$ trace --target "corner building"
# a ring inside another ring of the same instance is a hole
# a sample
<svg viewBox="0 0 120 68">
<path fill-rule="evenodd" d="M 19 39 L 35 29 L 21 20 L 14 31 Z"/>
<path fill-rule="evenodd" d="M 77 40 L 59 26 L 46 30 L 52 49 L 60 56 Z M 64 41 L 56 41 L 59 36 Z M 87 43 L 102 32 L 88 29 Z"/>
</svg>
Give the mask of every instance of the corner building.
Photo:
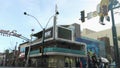
<svg viewBox="0 0 120 68">
<path fill-rule="evenodd" d="M 43 39 L 43 31 L 39 32 L 34 34 L 33 36 L 37 38 L 31 42 L 26 42 L 21 44 L 20 46 L 20 50 L 21 52 L 25 52 L 25 60 L 27 60 L 27 56 L 28 54 L 30 58 L 29 62 L 30 66 L 42 67 L 53 68 L 63 68 L 78 67 L 80 63 L 80 58 L 86 58 L 87 55 L 86 50 L 87 52 L 86 48 L 86 44 L 81 42 L 78 42 L 74 40 L 74 34 L 72 30 L 61 26 L 56 26 L 55 32 L 54 33 L 53 27 L 51 27 L 45 30 L 44 37 Z M 29 49 L 30 46 L 30 51 Z"/>
</svg>

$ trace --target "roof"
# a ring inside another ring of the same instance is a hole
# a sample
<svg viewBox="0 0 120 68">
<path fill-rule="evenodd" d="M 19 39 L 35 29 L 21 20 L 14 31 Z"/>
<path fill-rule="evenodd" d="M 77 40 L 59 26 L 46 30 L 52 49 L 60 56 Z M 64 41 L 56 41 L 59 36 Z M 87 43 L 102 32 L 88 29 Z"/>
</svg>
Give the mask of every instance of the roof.
<svg viewBox="0 0 120 68">
<path fill-rule="evenodd" d="M 43 31 L 39 31 L 41 32 L 38 32 L 32 35 L 33 36 L 40 38 L 42 37 Z"/>
</svg>

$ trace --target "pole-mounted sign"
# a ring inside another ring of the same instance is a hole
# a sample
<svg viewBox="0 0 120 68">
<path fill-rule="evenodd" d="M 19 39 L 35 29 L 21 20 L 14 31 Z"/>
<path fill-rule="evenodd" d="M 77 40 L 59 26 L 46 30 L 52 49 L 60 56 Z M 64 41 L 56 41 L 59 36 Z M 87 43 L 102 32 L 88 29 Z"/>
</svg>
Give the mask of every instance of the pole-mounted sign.
<svg viewBox="0 0 120 68">
<path fill-rule="evenodd" d="M 95 11 L 87 13 L 87 18 L 88 20 L 92 18 L 97 16 L 98 15 L 97 11 Z"/>
<path fill-rule="evenodd" d="M 99 21 L 100 19 L 99 23 L 103 25 L 106 25 L 102 22 L 104 21 L 104 16 L 108 22 L 109 20 L 110 22 L 110 16 L 109 18 L 108 13 L 109 9 L 108 11 L 109 7 L 108 9 L 110 3 L 109 0 L 101 0 L 100 4 L 97 5 L 97 10 L 98 14 L 100 17 Z"/>
</svg>

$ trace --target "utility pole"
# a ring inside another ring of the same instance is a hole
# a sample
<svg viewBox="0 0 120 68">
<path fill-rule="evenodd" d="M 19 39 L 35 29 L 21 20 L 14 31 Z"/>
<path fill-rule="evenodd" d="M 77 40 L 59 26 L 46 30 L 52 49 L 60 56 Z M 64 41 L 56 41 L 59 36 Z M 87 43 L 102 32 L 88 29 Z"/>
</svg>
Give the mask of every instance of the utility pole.
<svg viewBox="0 0 120 68">
<path fill-rule="evenodd" d="M 55 41 L 56 32 L 55 34 L 56 30 L 56 26 L 57 20 L 57 16 L 59 13 L 57 9 L 57 4 L 55 7 L 55 13 L 53 21 L 54 21 L 53 28 L 53 38 Z"/>
<path fill-rule="evenodd" d="M 25 66 L 26 68 L 29 64 L 29 58 L 31 47 L 32 41 L 32 37 L 33 31 L 31 35 L 30 34 L 31 40 L 28 42 L 30 43 L 27 55 L 27 58 Z"/>
</svg>

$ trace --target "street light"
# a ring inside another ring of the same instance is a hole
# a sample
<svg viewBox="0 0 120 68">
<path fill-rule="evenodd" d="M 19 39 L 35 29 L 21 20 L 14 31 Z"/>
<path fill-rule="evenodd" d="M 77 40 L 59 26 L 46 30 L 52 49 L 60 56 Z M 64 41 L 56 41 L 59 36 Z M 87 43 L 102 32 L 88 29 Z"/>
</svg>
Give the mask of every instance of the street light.
<svg viewBox="0 0 120 68">
<path fill-rule="evenodd" d="M 31 17 L 35 19 L 42 29 L 43 30 L 42 39 L 42 44 L 44 45 L 45 33 L 45 28 L 47 28 L 47 26 L 52 17 L 54 17 L 54 24 L 53 28 L 54 34 L 53 32 L 54 36 L 55 39 L 55 33 L 56 21 L 56 16 L 60 13 L 56 10 L 55 9 L 55 14 L 49 18 L 49 19 L 45 27 L 43 29 L 43 27 L 36 17 L 32 16 L 34 15 L 28 14 L 27 12 L 23 12 L 25 13 L 23 14 Z M 30 45 L 29 48 L 27 56 L 26 66 L 28 66 L 29 55 L 30 51 Z M 44 47 L 43 45 L 42 48 L 42 58 L 43 56 Z M 31 40 L 31 42 L 32 42 L 32 41 Z"/>
<path fill-rule="evenodd" d="M 32 15 L 28 14 L 29 13 L 24 12 L 24 15 L 26 15 L 34 18 L 40 26 L 43 30 L 43 28 L 42 25 L 40 23 L 37 18 Z"/>
<path fill-rule="evenodd" d="M 116 7 L 114 6 L 118 4 L 118 1 L 116 0 L 113 1 L 112 0 L 110 6 L 109 4 L 110 8 L 109 9 L 111 10 L 112 24 L 112 30 L 113 40 L 114 48 L 115 58 L 116 68 L 119 68 L 120 66 L 120 58 L 119 51 L 118 42 L 116 29 L 115 25 L 114 16 L 113 9 Z M 119 5 L 119 7 L 120 7 L 120 6 Z"/>
</svg>

